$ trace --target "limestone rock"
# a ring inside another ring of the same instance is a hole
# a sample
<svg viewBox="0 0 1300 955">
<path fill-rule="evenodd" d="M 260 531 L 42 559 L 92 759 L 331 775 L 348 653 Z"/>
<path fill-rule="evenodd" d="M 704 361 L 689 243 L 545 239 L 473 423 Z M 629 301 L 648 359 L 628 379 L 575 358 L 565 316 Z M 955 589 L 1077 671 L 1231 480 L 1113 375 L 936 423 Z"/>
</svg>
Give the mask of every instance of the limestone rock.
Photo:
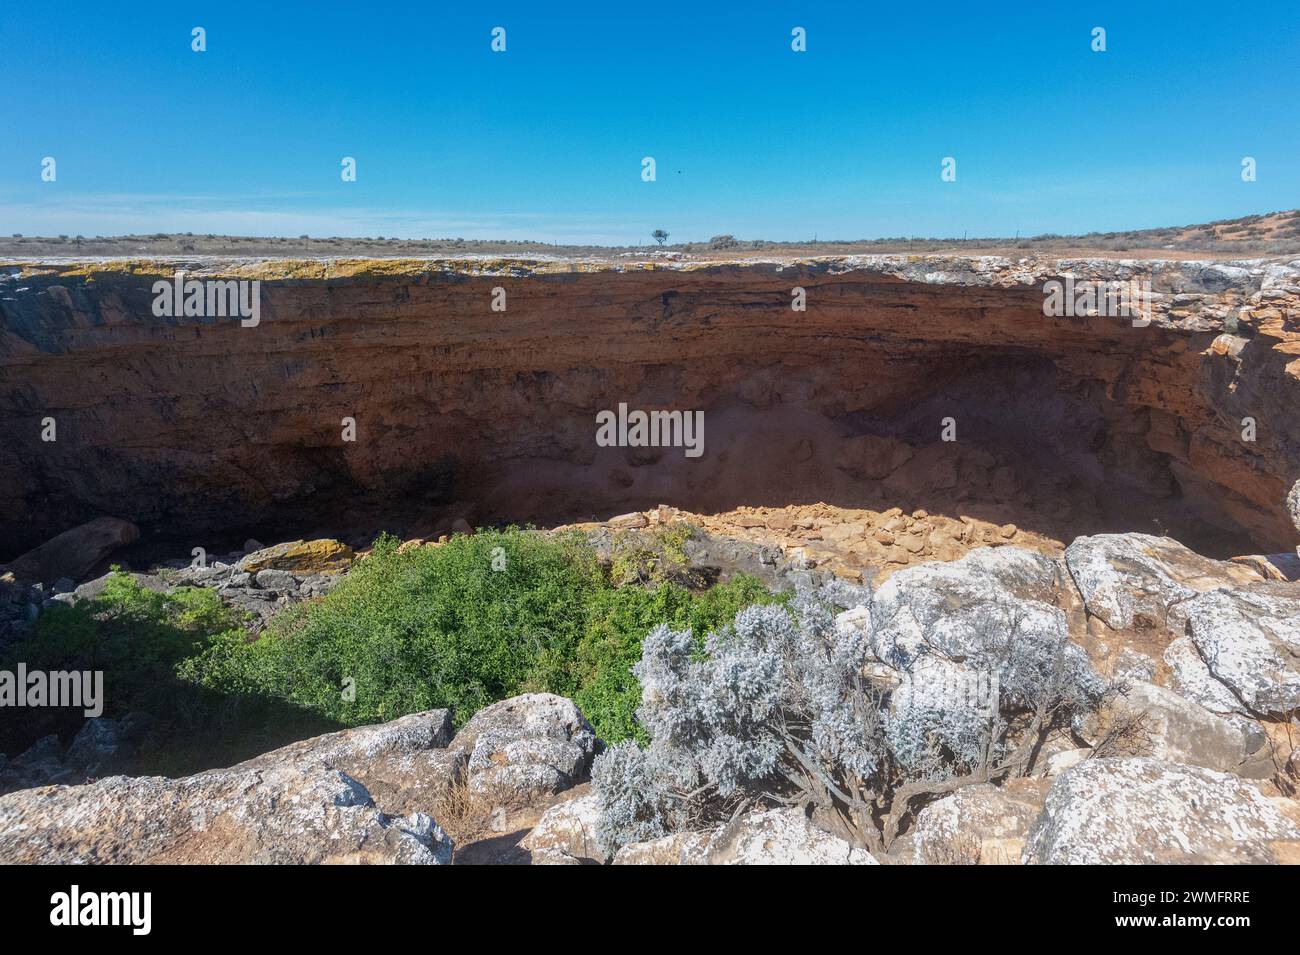
<svg viewBox="0 0 1300 955">
<path fill-rule="evenodd" d="M 1238 713 L 1243 711 L 1243 705 L 1227 686 L 1216 678 L 1200 655 L 1191 637 L 1182 637 L 1170 643 L 1162 656 L 1170 671 L 1170 687 L 1183 697 L 1215 713 L 1222 714 Z"/>
<path fill-rule="evenodd" d="M 721 827 L 704 831 L 674 833 L 657 839 L 628 844 L 620 848 L 613 859 L 613 865 L 704 865 L 712 839 L 721 831 Z"/>
<path fill-rule="evenodd" d="M 521 842 L 522 847 L 532 852 L 535 861 L 539 852 L 560 852 L 576 860 L 586 859 L 604 861 L 604 854 L 596 847 L 595 830 L 600 814 L 600 803 L 597 794 L 589 793 L 559 803 L 547 809 L 533 829 Z"/>
<path fill-rule="evenodd" d="M 1261 584 L 1247 590 L 1211 592 L 1190 601 L 1186 607 L 1188 634 L 1212 676 L 1226 686 L 1241 703 L 1240 712 L 1263 714 L 1285 714 L 1300 707 L 1300 597 L 1293 586 L 1284 584 Z"/>
<path fill-rule="evenodd" d="M 1068 626 L 1066 615 L 1053 603 L 1061 599 L 1062 573 L 1057 562 L 1033 552 L 1011 547 L 974 549 L 961 559 L 948 563 L 931 563 L 898 571 L 877 590 L 871 600 L 867 637 L 876 659 L 916 680 L 915 663 L 923 658 L 936 656 L 928 670 L 937 677 L 956 667 L 972 671 L 994 667 L 1005 658 L 1009 639 L 1065 653 L 1071 667 L 1098 680 L 1081 648 L 1067 642 Z M 836 625 L 846 626 L 851 622 L 842 615 Z"/>
<path fill-rule="evenodd" d="M 298 582 L 294 575 L 288 571 L 268 568 L 257 571 L 254 579 L 258 588 L 263 590 L 288 592 L 297 590 Z"/>
<path fill-rule="evenodd" d="M 239 570 L 253 574 L 268 569 L 288 571 L 298 574 L 336 573 L 347 568 L 354 558 L 352 549 L 339 541 L 327 538 L 308 541 L 301 540 L 277 544 L 244 556 L 236 565 Z"/>
<path fill-rule="evenodd" d="M 1079 537 L 1065 549 L 1065 562 L 1090 614 L 1102 620 L 1111 630 L 1160 630 L 1179 636 L 1186 612 L 1181 605 L 1199 593 L 1228 585 L 1253 583 L 1260 578 L 1247 567 L 1202 557 L 1172 539 L 1133 533 Z"/>
<path fill-rule="evenodd" d="M 138 539 L 140 530 L 129 521 L 108 517 L 101 517 L 63 532 L 36 548 L 21 555 L 7 566 L 19 578 L 49 583 L 63 577 L 80 580 L 117 549 Z"/>
<path fill-rule="evenodd" d="M 376 809 L 363 785 L 338 770 L 287 765 L 264 769 L 226 770 L 173 780 L 156 777 L 110 777 L 90 785 L 46 787 L 0 796 L 0 858 L 17 863 L 139 864 L 248 863 L 312 864 L 351 863 L 443 864 L 451 862 L 452 842 L 430 817 L 419 813 L 397 820 Z"/>
<path fill-rule="evenodd" d="M 966 787 L 927 806 L 918 814 L 914 831 L 915 863 L 923 864 L 1019 864 L 1025 838 L 1042 808 L 1046 784 L 1038 785 L 1028 780 L 1014 780 L 1015 785 L 1000 787 L 989 784 L 978 784 Z"/>
<path fill-rule="evenodd" d="M 612 517 L 606 523 L 611 527 L 621 529 L 633 529 L 642 528 L 648 526 L 649 520 L 644 513 L 638 512 L 630 512 Z"/>
<path fill-rule="evenodd" d="M 470 793 L 489 804 L 515 807 L 530 804 L 574 786 L 588 772 L 597 741 L 591 727 L 572 701 L 552 694 L 539 693 L 522 695 L 495 703 L 476 713 L 458 733 L 453 744 L 469 753 L 468 774 Z"/>
<path fill-rule="evenodd" d="M 1057 777 L 1047 795 L 1044 808 L 1029 835 L 1023 861 L 1033 864 L 1086 864 L 1163 863 L 1167 864 L 1274 863 L 1300 840 L 1300 826 L 1286 817 L 1271 800 L 1233 775 L 1140 757 L 1088 760 Z"/>
<path fill-rule="evenodd" d="M 447 748 L 453 734 L 449 710 L 441 709 L 409 715 L 386 723 L 353 728 L 294 743 L 237 765 L 231 771 L 264 770 L 281 766 L 342 771 L 365 787 L 377 806 L 392 816 L 432 811 L 451 788 L 463 779 L 468 759 L 467 752 L 457 747 Z"/>
<path fill-rule="evenodd" d="M 1088 747 L 1078 747 L 1071 749 L 1063 750 L 1052 755 L 1048 758 L 1045 775 L 1049 777 L 1055 777 L 1080 763 L 1089 757 L 1093 751 Z"/>
<path fill-rule="evenodd" d="M 1112 669 L 1112 676 L 1116 681 L 1135 682 L 1152 682 L 1159 667 L 1158 661 L 1145 654 L 1128 647 L 1123 647 L 1119 652 Z"/>
<path fill-rule="evenodd" d="M 1170 762 L 1180 763 L 1233 773 L 1246 778 L 1269 778 L 1273 773 L 1273 765 L 1268 755 L 1267 736 L 1259 725 L 1244 719 L 1231 720 L 1218 715 L 1172 691 L 1149 683 L 1139 682 L 1131 685 L 1123 698 L 1117 701 L 1104 717 L 1110 721 L 1129 715 L 1140 715 L 1142 721 L 1129 744 L 1138 750 L 1130 755 L 1143 755 Z"/>
<path fill-rule="evenodd" d="M 710 844 L 706 860 L 708 865 L 874 865 L 878 863 L 870 853 L 816 827 L 799 808 L 784 808 L 746 813 L 717 835 Z"/>
</svg>

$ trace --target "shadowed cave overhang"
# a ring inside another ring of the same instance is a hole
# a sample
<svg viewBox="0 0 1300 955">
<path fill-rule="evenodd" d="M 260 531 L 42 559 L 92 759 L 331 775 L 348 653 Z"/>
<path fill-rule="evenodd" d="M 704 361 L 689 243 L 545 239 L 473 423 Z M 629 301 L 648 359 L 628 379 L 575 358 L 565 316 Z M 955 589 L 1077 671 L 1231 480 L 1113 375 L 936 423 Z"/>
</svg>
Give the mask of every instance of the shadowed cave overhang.
<svg viewBox="0 0 1300 955">
<path fill-rule="evenodd" d="M 918 507 L 953 515 L 1012 507 L 1022 525 L 1063 537 L 1102 530 L 1164 532 L 1212 553 L 1287 550 L 1300 538 L 1285 501 L 1300 472 L 1300 265 L 1260 261 L 1226 263 L 878 256 L 800 261 L 690 264 L 490 260 L 250 261 L 10 263 L 0 271 L 0 561 L 100 514 L 127 518 L 155 537 L 177 539 L 262 528 L 290 533 L 372 523 L 378 529 L 454 502 L 472 505 L 480 521 L 570 522 L 663 503 L 702 513 L 748 504 L 828 503 L 850 507 Z M 235 318 L 155 316 L 153 285 L 180 269 L 190 277 L 259 280 L 260 323 L 246 328 Z M 692 459 L 679 448 L 600 447 L 595 416 L 622 403 L 632 409 L 704 411 L 704 453 Z M 1149 325 L 1104 315 L 1044 316 L 1044 282 L 1069 274 L 1084 280 L 1150 280 L 1154 311 Z M 794 288 L 805 289 L 806 311 L 792 309 Z M 355 441 L 342 440 L 345 417 L 355 420 Z M 56 440 L 42 440 L 45 419 L 54 419 Z M 492 309 L 497 288 L 505 289 L 505 311 Z"/>
</svg>

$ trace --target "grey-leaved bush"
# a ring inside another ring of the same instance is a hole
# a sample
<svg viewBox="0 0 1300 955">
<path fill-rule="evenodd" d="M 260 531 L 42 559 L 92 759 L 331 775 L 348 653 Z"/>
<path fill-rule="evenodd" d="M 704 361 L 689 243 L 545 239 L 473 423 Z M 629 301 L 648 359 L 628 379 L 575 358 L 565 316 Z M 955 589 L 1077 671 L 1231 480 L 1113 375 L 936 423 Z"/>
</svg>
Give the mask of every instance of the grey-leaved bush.
<svg viewBox="0 0 1300 955">
<path fill-rule="evenodd" d="M 643 640 L 641 661 L 633 668 L 643 691 L 637 715 L 650 741 L 644 748 L 629 740 L 611 747 L 593 766 L 593 786 L 602 806 L 596 839 L 608 855 L 629 843 L 721 823 L 753 805 L 793 804 L 818 809 L 843 836 L 871 850 L 886 850 L 903 820 L 920 801 L 970 784 L 1023 773 L 1046 734 L 1080 712 L 1095 708 L 1109 691 L 1078 648 L 1011 617 L 980 659 L 952 661 L 928 650 L 886 663 L 872 653 L 868 627 L 837 624 L 838 611 L 867 604 L 867 591 L 840 585 L 801 593 L 791 606 L 754 606 L 741 610 L 730 624 L 707 635 L 702 652 L 690 633 L 659 626 Z M 981 673 L 993 691 L 988 708 L 971 706 L 935 689 L 954 674 Z"/>
</svg>

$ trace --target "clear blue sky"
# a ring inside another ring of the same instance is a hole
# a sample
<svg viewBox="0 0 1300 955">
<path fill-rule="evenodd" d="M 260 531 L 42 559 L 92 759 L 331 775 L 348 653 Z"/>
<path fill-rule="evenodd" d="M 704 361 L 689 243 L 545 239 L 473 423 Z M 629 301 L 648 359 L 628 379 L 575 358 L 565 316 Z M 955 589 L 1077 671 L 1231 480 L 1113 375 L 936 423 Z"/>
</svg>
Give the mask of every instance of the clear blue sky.
<svg viewBox="0 0 1300 955">
<path fill-rule="evenodd" d="M 725 13 L 704 2 L 543 3 L 135 2 L 6 2 L 0 8 L 0 84 L 5 101 L 0 150 L 0 233 L 88 235 L 155 231 L 489 238 L 635 243 L 660 226 L 681 242 L 723 233 L 779 239 L 1062 233 L 1174 225 L 1300 206 L 1300 7 L 1295 0 L 1110 2 L 736 3 Z M 344 155 L 357 158 L 358 180 L 345 184 L 338 176 Z M 641 158 L 656 157 L 658 182 L 641 182 Z M 493 26 L 507 29 L 507 53 L 489 50 Z M 190 51 L 193 26 L 206 27 L 208 52 Z M 794 26 L 807 28 L 807 53 L 789 49 Z M 940 182 L 944 156 L 957 159 L 957 182 Z M 1107 52 L 1090 50 L 1092 27 L 1107 29 Z M 1241 181 L 1243 156 L 1258 160 L 1258 181 Z M 57 182 L 40 181 L 44 156 L 57 159 Z"/>
</svg>

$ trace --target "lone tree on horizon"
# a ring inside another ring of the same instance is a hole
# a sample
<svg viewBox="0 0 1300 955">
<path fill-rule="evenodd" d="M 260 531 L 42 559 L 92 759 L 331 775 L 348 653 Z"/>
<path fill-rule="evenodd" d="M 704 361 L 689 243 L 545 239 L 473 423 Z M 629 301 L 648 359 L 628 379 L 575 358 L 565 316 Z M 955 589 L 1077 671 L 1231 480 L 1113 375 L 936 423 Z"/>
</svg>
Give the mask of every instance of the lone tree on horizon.
<svg viewBox="0 0 1300 955">
<path fill-rule="evenodd" d="M 662 229 L 656 229 L 651 233 L 652 237 L 657 241 L 660 246 L 663 246 L 666 242 L 669 236 L 668 232 Z"/>
</svg>

